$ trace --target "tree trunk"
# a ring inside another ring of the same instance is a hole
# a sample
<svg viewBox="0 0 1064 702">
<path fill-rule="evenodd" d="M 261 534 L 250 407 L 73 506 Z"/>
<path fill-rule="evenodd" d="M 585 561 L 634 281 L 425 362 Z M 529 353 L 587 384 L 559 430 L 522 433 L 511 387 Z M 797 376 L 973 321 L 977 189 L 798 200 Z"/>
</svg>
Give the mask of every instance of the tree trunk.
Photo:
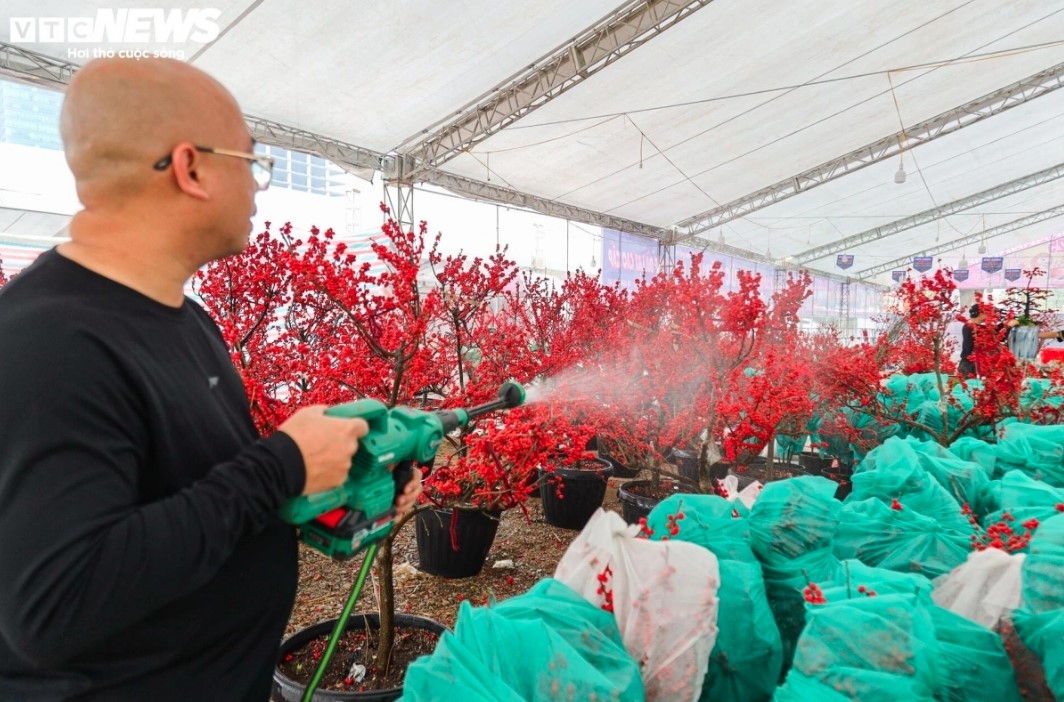
<svg viewBox="0 0 1064 702">
<path fill-rule="evenodd" d="M 393 539 L 398 530 L 396 529 L 383 541 L 377 557 L 378 575 L 380 586 L 379 613 L 380 624 L 378 650 L 375 665 L 378 671 L 386 672 L 390 668 L 391 654 L 395 637 L 395 599 L 393 573 L 394 554 L 393 549 Z"/>
</svg>

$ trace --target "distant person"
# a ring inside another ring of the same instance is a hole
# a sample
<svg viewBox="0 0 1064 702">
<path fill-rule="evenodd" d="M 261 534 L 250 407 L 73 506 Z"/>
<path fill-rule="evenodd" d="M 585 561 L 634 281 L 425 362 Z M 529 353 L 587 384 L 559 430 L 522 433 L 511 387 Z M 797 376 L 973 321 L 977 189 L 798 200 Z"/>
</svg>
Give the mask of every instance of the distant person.
<svg viewBox="0 0 1064 702">
<path fill-rule="evenodd" d="M 266 439 L 256 433 L 245 392 L 216 325 L 182 290 L 191 276 L 207 262 L 238 253 L 247 247 L 256 192 L 269 185 L 272 160 L 256 153 L 236 100 L 212 77 L 180 61 L 111 59 L 90 62 L 75 75 L 64 100 L 60 124 L 65 153 L 83 208 L 70 223 L 71 241 L 52 249 L 0 290 L 0 700 L 107 702 L 267 702 L 279 643 L 290 615 L 298 579 L 295 530 L 275 515 L 286 499 L 335 487 L 345 479 L 366 422 L 325 416 L 323 405 L 301 409 Z M 400 512 L 410 509 L 420 489 L 418 472 L 396 504 Z"/>
<path fill-rule="evenodd" d="M 975 338 L 974 331 L 976 326 L 984 324 L 988 318 L 981 308 L 979 304 L 973 304 L 969 309 L 969 319 L 962 329 L 962 342 L 960 360 L 958 367 L 958 373 L 961 377 L 968 378 L 978 377 L 978 370 L 971 358 L 975 350 Z M 1049 330 L 1039 330 L 1039 339 L 1054 339 L 1058 341 L 1064 341 L 1064 330 L 1055 331 Z M 998 334 L 1007 327 L 1015 328 L 1020 323 L 1013 319 L 998 324 Z"/>
</svg>

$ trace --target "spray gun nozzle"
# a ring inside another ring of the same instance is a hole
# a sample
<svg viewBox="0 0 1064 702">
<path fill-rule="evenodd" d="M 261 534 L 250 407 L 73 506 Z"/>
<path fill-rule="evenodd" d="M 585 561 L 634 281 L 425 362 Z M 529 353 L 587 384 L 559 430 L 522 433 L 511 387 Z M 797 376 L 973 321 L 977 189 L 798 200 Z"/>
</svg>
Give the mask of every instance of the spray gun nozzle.
<svg viewBox="0 0 1064 702">
<path fill-rule="evenodd" d="M 500 386 L 497 396 L 504 404 L 502 405 L 507 408 L 517 407 L 524 404 L 526 397 L 524 388 L 519 384 L 513 381 L 509 381 Z"/>
</svg>

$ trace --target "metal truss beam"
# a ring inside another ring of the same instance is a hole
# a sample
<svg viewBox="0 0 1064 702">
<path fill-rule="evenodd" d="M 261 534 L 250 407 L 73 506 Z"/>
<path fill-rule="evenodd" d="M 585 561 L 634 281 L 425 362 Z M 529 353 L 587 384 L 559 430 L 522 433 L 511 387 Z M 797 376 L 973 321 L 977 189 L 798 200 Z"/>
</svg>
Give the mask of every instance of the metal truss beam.
<svg viewBox="0 0 1064 702">
<path fill-rule="evenodd" d="M 659 271 L 671 271 L 676 263 L 676 247 L 661 241 L 658 242 Z"/>
<path fill-rule="evenodd" d="M 64 89 L 80 66 L 69 62 L 54 58 L 7 43 L 0 42 L 0 76 L 6 76 L 16 81 L 53 89 Z"/>
<path fill-rule="evenodd" d="M 939 219 L 1052 181 L 1064 177 L 1064 164 L 1059 164 L 1033 174 L 1028 175 L 926 211 L 882 225 L 806 251 L 792 257 L 791 261 L 798 264 L 805 264 L 848 249 L 868 243 L 935 221 Z"/>
<path fill-rule="evenodd" d="M 416 231 L 413 209 L 414 191 L 412 184 L 406 183 L 385 181 L 383 188 L 384 201 L 388 207 L 392 216 L 399 225 L 403 232 Z"/>
<path fill-rule="evenodd" d="M 307 131 L 261 118 L 245 115 L 245 120 L 253 137 L 260 143 L 312 154 L 325 158 L 351 173 L 367 180 L 371 180 L 373 172 L 386 169 L 391 158 L 374 151 Z"/>
<path fill-rule="evenodd" d="M 1034 225 L 1040 222 L 1064 215 L 1064 203 L 1057 206 L 981 232 L 974 233 L 941 245 L 922 250 L 918 255 L 933 256 L 937 254 L 951 251 L 973 242 L 983 241 Z M 894 269 L 903 264 L 911 264 L 912 256 L 907 256 L 857 272 L 853 277 L 858 280 L 866 280 L 874 276 Z"/>
<path fill-rule="evenodd" d="M 396 150 L 415 157 L 418 170 L 435 168 L 474 146 L 580 83 L 709 4 L 713 0 L 630 0 L 617 10 L 567 43 L 539 59 L 525 70 L 511 77 L 461 109 L 455 117 L 431 126 L 423 132 L 406 139 Z"/>
<path fill-rule="evenodd" d="M 681 243 L 715 227 L 884 160 L 897 156 L 903 150 L 909 150 L 1052 92 L 1064 86 L 1064 62 L 908 128 L 826 162 L 818 166 L 768 186 L 750 194 L 680 222 L 683 236 Z"/>
<path fill-rule="evenodd" d="M 521 207 L 552 216 L 592 225 L 600 226 L 649 237 L 659 240 L 666 240 L 671 232 L 662 228 L 562 203 L 494 185 L 439 171 L 433 171 L 422 175 L 422 181 L 464 196 L 488 202 Z"/>
<path fill-rule="evenodd" d="M 435 170 L 422 175 L 422 181 L 472 199 L 524 208 L 544 214 L 595 226 L 600 226 L 657 239 L 661 246 L 674 247 L 675 234 L 673 230 L 633 221 L 547 199 L 440 171 Z M 750 261 L 794 271 L 805 270 L 812 275 L 841 282 L 851 278 L 829 272 L 799 267 L 741 248 L 699 238 L 692 244 L 693 248 L 709 252 L 728 255 Z M 875 283 L 874 287 L 887 288 Z"/>
</svg>

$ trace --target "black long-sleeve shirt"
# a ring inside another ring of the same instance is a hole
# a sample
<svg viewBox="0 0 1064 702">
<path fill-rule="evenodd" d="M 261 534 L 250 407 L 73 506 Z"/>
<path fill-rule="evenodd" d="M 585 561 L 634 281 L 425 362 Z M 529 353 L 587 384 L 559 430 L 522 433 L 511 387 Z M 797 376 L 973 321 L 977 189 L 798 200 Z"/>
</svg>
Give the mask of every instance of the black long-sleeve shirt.
<svg viewBox="0 0 1064 702">
<path fill-rule="evenodd" d="M 52 250 L 0 290 L 0 700 L 267 701 L 277 647 L 294 599 L 297 563 L 294 531 L 274 516 L 283 500 L 300 492 L 306 475 L 298 446 L 283 432 L 260 440 L 252 422 L 244 390 L 215 325 L 201 308 L 187 299 L 179 310 L 167 307 L 72 262 Z"/>
</svg>

